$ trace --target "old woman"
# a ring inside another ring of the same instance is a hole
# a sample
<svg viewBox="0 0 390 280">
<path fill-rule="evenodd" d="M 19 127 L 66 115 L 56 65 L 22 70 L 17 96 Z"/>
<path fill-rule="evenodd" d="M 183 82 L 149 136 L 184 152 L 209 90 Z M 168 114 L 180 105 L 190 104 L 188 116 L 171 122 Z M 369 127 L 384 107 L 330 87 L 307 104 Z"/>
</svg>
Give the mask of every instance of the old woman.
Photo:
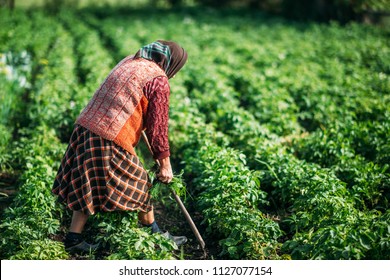
<svg viewBox="0 0 390 280">
<path fill-rule="evenodd" d="M 169 80 L 183 67 L 187 60 L 187 52 L 175 42 L 158 40 L 141 48 L 134 56 L 128 56 L 117 64 L 97 90 L 90 101 L 78 117 L 66 151 L 55 179 L 52 191 L 73 213 L 69 230 L 64 240 L 65 248 L 69 251 L 88 251 L 97 247 L 86 242 L 83 238 L 82 233 L 88 217 L 99 211 L 137 211 L 139 220 L 142 225 L 150 227 L 153 233 L 160 233 L 180 245 L 185 243 L 187 239 L 183 236 L 172 236 L 168 232 L 162 233 L 156 222 L 149 192 L 151 185 L 147 174 L 134 149 L 140 139 L 141 132 L 145 131 L 150 143 L 155 158 L 161 164 L 156 178 L 165 183 L 169 183 L 173 176 L 170 160 L 170 150 L 168 138 L 169 97 L 170 93 Z"/>
</svg>

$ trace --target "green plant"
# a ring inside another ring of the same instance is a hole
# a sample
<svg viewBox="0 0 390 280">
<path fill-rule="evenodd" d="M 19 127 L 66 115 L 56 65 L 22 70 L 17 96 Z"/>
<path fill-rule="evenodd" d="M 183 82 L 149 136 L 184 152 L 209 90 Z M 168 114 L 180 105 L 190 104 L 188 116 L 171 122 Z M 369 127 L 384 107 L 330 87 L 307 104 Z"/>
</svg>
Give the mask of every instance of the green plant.
<svg viewBox="0 0 390 280">
<path fill-rule="evenodd" d="M 65 250 L 64 246 L 61 242 L 55 241 L 48 239 L 44 239 L 42 240 L 35 240 L 26 246 L 21 246 L 21 250 L 13 255 L 10 259 L 13 260 L 62 260 L 70 258 L 68 254 Z"/>
<path fill-rule="evenodd" d="M 108 246 L 111 253 L 106 259 L 173 259 L 174 257 L 172 253 L 174 250 L 178 249 L 175 243 L 165 238 L 160 234 L 150 234 L 149 229 L 137 228 L 137 220 L 133 213 L 120 213 L 107 213 L 101 217 L 95 217 L 99 220 L 98 227 L 101 233 L 96 239 L 96 241 L 101 242 L 102 246 Z"/>
</svg>

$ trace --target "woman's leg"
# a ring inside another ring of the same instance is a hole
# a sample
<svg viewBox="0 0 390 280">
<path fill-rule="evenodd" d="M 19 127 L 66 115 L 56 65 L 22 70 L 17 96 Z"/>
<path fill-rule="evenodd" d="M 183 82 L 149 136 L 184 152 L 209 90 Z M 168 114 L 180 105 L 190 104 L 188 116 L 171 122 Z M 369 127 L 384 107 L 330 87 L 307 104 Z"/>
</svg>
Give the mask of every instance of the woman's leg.
<svg viewBox="0 0 390 280">
<path fill-rule="evenodd" d="M 154 214 L 154 210 L 153 209 L 148 212 L 138 212 L 138 218 L 140 222 L 144 225 L 148 225 L 152 224 L 155 220 Z"/>
<path fill-rule="evenodd" d="M 156 221 L 155 222 L 154 212 L 153 208 L 148 212 L 138 212 L 138 218 L 141 224 L 144 226 L 150 227 L 152 231 L 152 233 L 157 233 L 161 232 L 161 231 Z"/>
<path fill-rule="evenodd" d="M 88 214 L 85 214 L 79 211 L 73 211 L 72 219 L 69 231 L 71 232 L 78 233 L 82 233 L 83 230 L 89 216 Z"/>
<path fill-rule="evenodd" d="M 79 211 L 73 211 L 72 219 L 69 231 L 65 237 L 64 243 L 65 249 L 71 252 L 90 252 L 98 248 L 98 244 L 93 245 L 88 243 L 83 240 L 82 232 L 89 216 L 88 214 L 85 214 Z"/>
</svg>

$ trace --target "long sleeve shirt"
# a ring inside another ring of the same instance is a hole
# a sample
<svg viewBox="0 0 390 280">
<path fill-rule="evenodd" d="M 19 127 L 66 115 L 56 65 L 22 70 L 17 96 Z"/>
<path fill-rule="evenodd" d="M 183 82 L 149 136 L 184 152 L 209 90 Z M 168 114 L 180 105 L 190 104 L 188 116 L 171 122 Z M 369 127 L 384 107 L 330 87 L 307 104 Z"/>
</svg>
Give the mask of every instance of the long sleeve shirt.
<svg viewBox="0 0 390 280">
<path fill-rule="evenodd" d="M 147 135 L 155 158 L 158 159 L 162 159 L 170 156 L 170 150 L 168 138 L 169 101 L 170 89 L 167 77 L 158 77 L 147 83 L 143 89 L 144 94 L 148 100 L 148 106 L 145 119 L 145 126 Z"/>
</svg>

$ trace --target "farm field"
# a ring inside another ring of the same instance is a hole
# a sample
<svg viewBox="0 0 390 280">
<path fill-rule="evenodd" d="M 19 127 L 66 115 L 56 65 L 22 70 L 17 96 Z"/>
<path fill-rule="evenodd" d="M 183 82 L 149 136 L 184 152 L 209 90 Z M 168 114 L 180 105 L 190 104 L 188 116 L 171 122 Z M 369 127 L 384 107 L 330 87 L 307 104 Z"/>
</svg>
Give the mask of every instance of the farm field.
<svg viewBox="0 0 390 280">
<path fill-rule="evenodd" d="M 0 243 L 0 259 L 203 259 L 195 238 L 168 192 L 160 187 L 154 191 L 159 219 L 174 233 L 185 233 L 191 241 L 179 249 L 172 243 L 139 227 L 134 213 L 95 214 L 88 222 L 87 236 L 90 242 L 100 242 L 104 249 L 86 256 L 70 256 L 60 242 L 70 221 L 70 213 L 59 206 L 50 191 L 77 116 L 114 65 L 125 56 L 135 53 L 140 47 L 157 39 L 176 40 L 188 51 L 189 59 L 186 65 L 171 82 L 170 116 L 169 131 L 172 158 L 178 186 L 185 185 L 187 190 L 181 196 L 206 242 L 209 259 L 376 259 L 390 259 L 390 97 L 390 29 L 353 23 L 342 26 L 338 24 L 298 23 L 252 11 L 183 9 L 174 11 L 119 8 L 85 8 L 77 10 L 62 10 L 55 16 L 38 9 L 0 10 L 0 199 L 1 204 Z M 137 150 L 147 169 L 153 169 L 153 164 L 145 146 L 141 142 Z"/>
</svg>

